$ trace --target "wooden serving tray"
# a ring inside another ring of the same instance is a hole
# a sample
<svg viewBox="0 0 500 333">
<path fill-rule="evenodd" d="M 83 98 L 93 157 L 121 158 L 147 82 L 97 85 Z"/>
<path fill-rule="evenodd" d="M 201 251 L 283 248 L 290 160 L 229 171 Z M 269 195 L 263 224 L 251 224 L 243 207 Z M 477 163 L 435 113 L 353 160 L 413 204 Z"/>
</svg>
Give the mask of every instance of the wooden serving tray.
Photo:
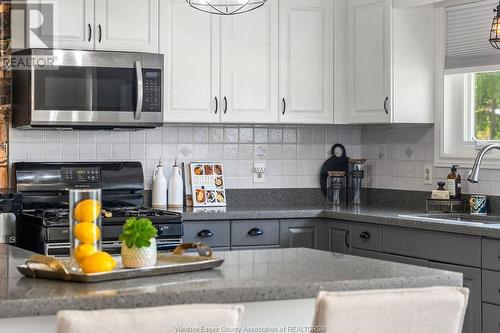
<svg viewBox="0 0 500 333">
<path fill-rule="evenodd" d="M 157 261 L 155 266 L 140 268 L 124 268 L 120 260 L 115 270 L 109 272 L 93 273 L 88 274 L 83 272 L 71 271 L 69 268 L 69 260 L 65 261 L 50 257 L 38 255 L 30 258 L 23 264 L 17 266 L 18 271 L 25 276 L 32 278 L 37 278 L 77 282 L 88 283 L 101 282 L 115 280 L 155 276 L 212 269 L 221 266 L 224 260 L 212 257 L 212 252 L 205 244 L 204 249 L 209 249 L 209 252 L 200 251 L 201 247 L 200 244 L 183 244 L 180 250 L 176 249 L 172 254 L 158 254 Z M 183 254 L 184 250 L 191 247 L 198 248 L 199 256 Z"/>
</svg>

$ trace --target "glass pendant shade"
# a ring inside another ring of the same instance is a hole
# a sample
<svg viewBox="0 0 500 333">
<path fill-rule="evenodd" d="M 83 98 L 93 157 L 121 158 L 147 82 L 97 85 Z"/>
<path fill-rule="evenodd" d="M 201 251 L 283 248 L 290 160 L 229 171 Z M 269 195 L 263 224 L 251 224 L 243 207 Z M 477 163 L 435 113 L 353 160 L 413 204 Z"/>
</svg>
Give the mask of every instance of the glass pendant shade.
<svg viewBox="0 0 500 333">
<path fill-rule="evenodd" d="M 493 20 L 490 32 L 490 36 L 489 41 L 492 46 L 497 49 L 500 49 L 500 2 L 499 5 L 494 11 L 495 13 L 495 18 L 494 16 Z"/>
<path fill-rule="evenodd" d="M 201 11 L 213 14 L 222 15 L 231 15 L 244 13 L 258 8 L 262 6 L 268 0 L 186 0 L 188 4 L 192 7 Z"/>
</svg>

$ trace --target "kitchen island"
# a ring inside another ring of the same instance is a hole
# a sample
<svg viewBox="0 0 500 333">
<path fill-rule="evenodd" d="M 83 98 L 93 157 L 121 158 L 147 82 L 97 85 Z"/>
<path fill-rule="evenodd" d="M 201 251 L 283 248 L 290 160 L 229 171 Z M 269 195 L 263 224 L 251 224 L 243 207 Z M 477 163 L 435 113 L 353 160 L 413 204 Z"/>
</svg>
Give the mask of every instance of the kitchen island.
<svg viewBox="0 0 500 333">
<path fill-rule="evenodd" d="M 32 253 L 10 246 L 0 245 L 0 318 L 0 328 L 20 332 L 35 328 L 41 333 L 53 330 L 55 319 L 54 314 L 60 309 L 81 309 L 128 308 L 190 303 L 242 303 L 246 304 L 245 325 L 263 324 L 276 326 L 283 324 L 306 325 L 311 323 L 314 306 L 314 300 L 319 290 L 350 290 L 462 285 L 462 274 L 451 272 L 302 248 L 249 250 L 243 251 L 219 252 L 215 255 L 226 260 L 219 269 L 163 276 L 89 284 L 72 283 L 26 278 L 17 273 L 16 265 L 23 262 Z"/>
</svg>

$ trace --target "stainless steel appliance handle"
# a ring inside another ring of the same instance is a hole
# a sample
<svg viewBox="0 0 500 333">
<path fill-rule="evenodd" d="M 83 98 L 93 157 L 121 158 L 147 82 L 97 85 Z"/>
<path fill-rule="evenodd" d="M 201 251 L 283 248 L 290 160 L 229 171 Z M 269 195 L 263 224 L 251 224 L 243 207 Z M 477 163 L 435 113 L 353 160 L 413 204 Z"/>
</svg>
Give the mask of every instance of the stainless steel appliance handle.
<svg viewBox="0 0 500 333">
<path fill-rule="evenodd" d="M 137 100 L 136 111 L 135 109 L 134 118 L 136 119 L 140 119 L 143 105 L 143 80 L 142 65 L 141 61 L 135 61 L 136 77 Z"/>
</svg>

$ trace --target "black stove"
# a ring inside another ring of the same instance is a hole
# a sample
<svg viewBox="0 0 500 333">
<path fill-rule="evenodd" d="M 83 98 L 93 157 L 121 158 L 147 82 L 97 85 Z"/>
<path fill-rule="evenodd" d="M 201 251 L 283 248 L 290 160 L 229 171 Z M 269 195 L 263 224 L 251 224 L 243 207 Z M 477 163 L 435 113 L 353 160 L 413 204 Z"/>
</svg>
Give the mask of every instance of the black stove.
<svg viewBox="0 0 500 333">
<path fill-rule="evenodd" d="M 16 245 L 26 249 L 48 255 L 63 256 L 69 255 L 69 229 L 68 188 L 102 188 L 102 244 L 103 250 L 112 253 L 119 253 L 121 245 L 118 238 L 126 219 L 130 217 L 148 217 L 153 223 L 158 232 L 157 242 L 159 251 L 167 251 L 173 249 L 182 242 L 183 229 L 180 214 L 178 213 L 144 207 L 144 181 L 142 165 L 138 162 L 44 163 L 13 163 L 13 170 L 15 175 L 16 189 L 23 194 L 24 209 L 20 220 L 16 225 Z"/>
</svg>

